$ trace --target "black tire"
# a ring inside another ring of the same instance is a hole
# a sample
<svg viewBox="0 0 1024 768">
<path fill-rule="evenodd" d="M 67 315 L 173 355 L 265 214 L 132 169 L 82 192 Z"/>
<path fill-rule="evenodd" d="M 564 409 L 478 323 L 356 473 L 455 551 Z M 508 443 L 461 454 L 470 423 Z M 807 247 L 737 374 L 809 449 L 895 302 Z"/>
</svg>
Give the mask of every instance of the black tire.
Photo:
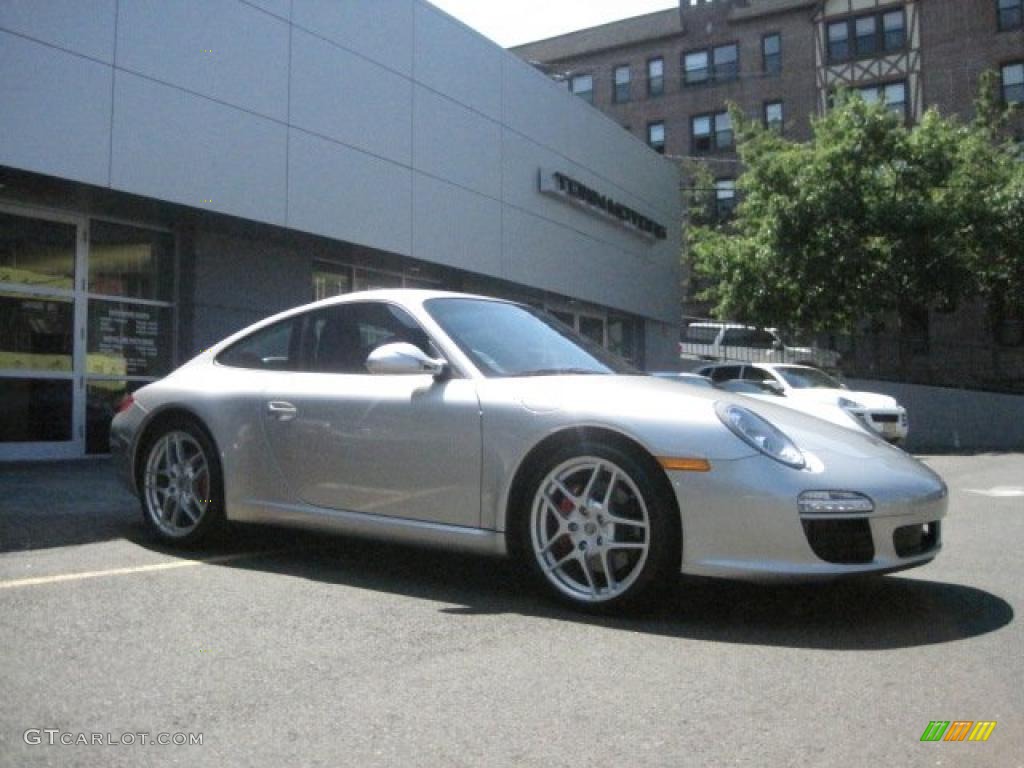
<svg viewBox="0 0 1024 768">
<path fill-rule="evenodd" d="M 216 448 L 204 429 L 192 418 L 182 415 L 175 415 L 162 421 L 147 437 L 139 452 L 137 485 L 143 519 L 148 528 L 162 541 L 180 546 L 191 546 L 209 540 L 224 524 L 223 476 Z M 193 467 L 190 475 L 184 467 Z M 196 471 L 201 464 L 205 469 Z"/>
<path fill-rule="evenodd" d="M 533 581 L 552 597 L 575 608 L 600 613 L 629 611 L 650 606 L 678 582 L 681 557 L 681 522 L 669 484 L 654 460 L 606 443 L 586 442 L 561 446 L 531 467 L 514 497 L 514 508 L 510 509 L 509 538 L 511 552 L 524 566 Z M 552 478 L 563 476 L 575 488 L 564 487 L 578 496 L 568 496 L 557 488 Z M 626 479 L 618 478 L 609 493 L 611 478 L 620 472 Z M 592 489 L 585 499 L 582 495 L 587 486 Z M 602 495 L 607 506 L 596 501 Z M 646 518 L 646 529 L 638 526 Z M 643 555 L 637 545 L 646 546 Z"/>
</svg>

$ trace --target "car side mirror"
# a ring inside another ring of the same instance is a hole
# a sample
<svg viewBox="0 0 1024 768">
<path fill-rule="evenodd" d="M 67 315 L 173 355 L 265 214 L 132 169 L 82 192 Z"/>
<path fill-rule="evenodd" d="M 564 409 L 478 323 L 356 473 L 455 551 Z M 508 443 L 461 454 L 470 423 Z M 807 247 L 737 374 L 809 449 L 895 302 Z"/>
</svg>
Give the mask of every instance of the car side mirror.
<svg viewBox="0 0 1024 768">
<path fill-rule="evenodd" d="M 775 381 L 767 380 L 763 382 L 764 387 L 769 390 L 773 393 L 780 396 L 784 396 L 784 389 L 782 385 Z"/>
<path fill-rule="evenodd" d="M 448 371 L 448 363 L 443 360 L 430 358 L 417 347 L 407 342 L 396 342 L 383 345 L 373 350 L 369 355 L 366 362 L 366 368 L 371 374 L 398 375 L 429 374 L 436 377 L 443 375 Z"/>
<path fill-rule="evenodd" d="M 772 349 L 776 351 L 780 351 L 784 349 L 784 345 L 782 341 L 776 338 L 772 343 Z"/>
</svg>

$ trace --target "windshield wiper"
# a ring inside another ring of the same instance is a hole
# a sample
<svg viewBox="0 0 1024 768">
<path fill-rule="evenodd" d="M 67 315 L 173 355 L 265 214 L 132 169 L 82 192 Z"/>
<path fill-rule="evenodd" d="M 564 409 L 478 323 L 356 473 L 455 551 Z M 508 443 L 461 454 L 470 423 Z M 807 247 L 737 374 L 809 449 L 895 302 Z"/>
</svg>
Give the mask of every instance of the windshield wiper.
<svg viewBox="0 0 1024 768">
<path fill-rule="evenodd" d="M 565 368 L 550 368 L 529 370 L 517 373 L 514 375 L 523 377 L 538 376 L 569 375 L 607 375 L 611 372 L 591 369 L 567 367 Z"/>
</svg>

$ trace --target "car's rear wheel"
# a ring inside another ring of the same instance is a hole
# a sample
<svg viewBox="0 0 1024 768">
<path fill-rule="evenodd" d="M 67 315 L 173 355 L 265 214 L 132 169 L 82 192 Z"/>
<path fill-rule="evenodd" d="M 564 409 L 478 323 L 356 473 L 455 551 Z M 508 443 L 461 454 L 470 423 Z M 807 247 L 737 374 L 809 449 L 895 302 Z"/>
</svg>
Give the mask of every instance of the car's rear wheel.
<svg viewBox="0 0 1024 768">
<path fill-rule="evenodd" d="M 651 472 L 655 471 L 627 452 L 609 445 L 593 444 L 563 448 L 538 467 L 529 484 L 531 494 L 527 514 L 520 516 L 519 549 L 537 580 L 561 600 L 580 606 L 598 609 L 633 607 L 646 601 L 677 578 L 680 553 L 678 516 L 675 506 Z"/>
<path fill-rule="evenodd" d="M 182 544 L 194 544 L 211 534 L 223 521 L 222 481 L 220 467 L 212 441 L 194 421 L 186 418 L 175 418 L 164 423 L 147 441 L 139 486 L 144 519 L 152 531 L 166 541 Z"/>
</svg>

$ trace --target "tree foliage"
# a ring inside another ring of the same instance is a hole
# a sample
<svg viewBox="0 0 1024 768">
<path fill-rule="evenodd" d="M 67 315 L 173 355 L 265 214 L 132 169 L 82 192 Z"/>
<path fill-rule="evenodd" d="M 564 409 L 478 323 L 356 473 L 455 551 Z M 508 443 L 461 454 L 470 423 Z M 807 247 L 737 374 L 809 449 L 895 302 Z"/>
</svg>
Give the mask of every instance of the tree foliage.
<svg viewBox="0 0 1024 768">
<path fill-rule="evenodd" d="M 840 93 L 828 114 L 812 122 L 812 141 L 797 144 L 734 113 L 739 155 L 746 169 L 737 182 L 742 198 L 733 221 L 725 228 L 699 224 L 688 229 L 688 245 L 696 271 L 711 286 L 705 293 L 719 316 L 804 330 L 852 331 L 862 323 L 896 311 L 905 318 L 934 306 L 953 307 L 967 297 L 986 296 L 1002 307 L 1019 309 L 1024 303 L 1024 166 L 1014 145 L 998 140 L 1002 116 L 997 101 L 978 99 L 978 118 L 967 124 L 930 110 L 911 129 L 881 105 L 870 105 L 854 94 Z M 982 94 L 991 94 L 992 81 L 983 84 Z"/>
</svg>

